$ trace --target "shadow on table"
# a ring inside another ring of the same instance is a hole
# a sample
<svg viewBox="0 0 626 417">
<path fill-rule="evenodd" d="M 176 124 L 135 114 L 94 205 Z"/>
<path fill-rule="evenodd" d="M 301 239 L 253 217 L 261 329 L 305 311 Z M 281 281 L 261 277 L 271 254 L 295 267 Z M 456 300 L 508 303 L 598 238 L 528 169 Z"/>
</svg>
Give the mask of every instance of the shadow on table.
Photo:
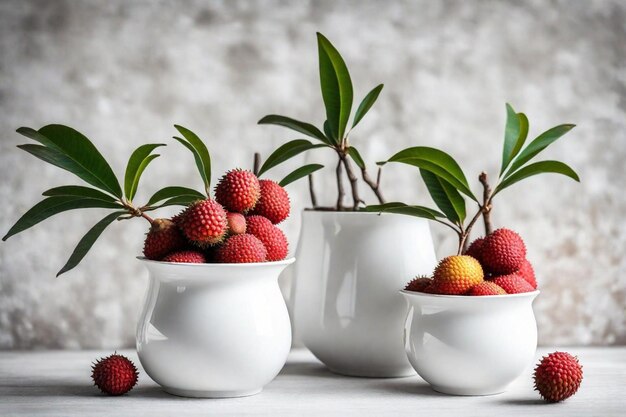
<svg viewBox="0 0 626 417">
<path fill-rule="evenodd" d="M 303 361 L 301 362 L 290 362 L 285 365 L 281 371 L 279 375 L 303 376 L 324 377 L 345 377 L 340 375 L 333 373 L 321 363 L 312 363 L 309 361 Z"/>
<path fill-rule="evenodd" d="M 532 398 L 526 398 L 510 399 L 510 398 L 502 401 L 503 404 L 515 406 L 524 406 L 539 405 L 544 406 L 547 404 L 544 400 L 540 399 Z"/>
<path fill-rule="evenodd" d="M 435 391 L 426 383 L 419 381 L 417 381 L 413 378 L 402 378 L 400 379 L 384 379 L 376 380 L 376 383 L 369 385 L 369 387 L 388 392 L 398 394 L 405 394 L 413 396 L 440 397 L 450 397 L 449 395 L 443 394 Z"/>
</svg>

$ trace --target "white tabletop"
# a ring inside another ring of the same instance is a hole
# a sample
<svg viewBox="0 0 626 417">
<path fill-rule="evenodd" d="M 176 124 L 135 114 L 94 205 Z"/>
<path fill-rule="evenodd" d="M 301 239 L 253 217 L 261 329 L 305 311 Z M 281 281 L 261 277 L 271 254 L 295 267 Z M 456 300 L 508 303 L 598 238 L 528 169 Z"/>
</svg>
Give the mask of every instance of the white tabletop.
<svg viewBox="0 0 626 417">
<path fill-rule="evenodd" d="M 560 404 L 545 404 L 532 387 L 531 369 L 512 384 L 506 393 L 488 397 L 456 397 L 436 393 L 419 377 L 384 379 L 353 378 L 332 374 L 306 350 L 293 350 L 285 367 L 277 378 L 256 396 L 233 399 L 190 399 L 175 397 L 165 393 L 140 369 L 139 383 L 130 393 L 121 397 L 109 397 L 99 393 L 90 380 L 91 363 L 94 359 L 113 352 L 76 351 L 0 352 L 0 416 L 159 416 L 224 415 L 309 416 L 331 415 L 336 416 L 497 416 L 501 417 L 522 416 L 626 416 L 626 348 L 570 348 L 564 349 L 578 356 L 584 371 L 584 380 L 580 390 L 575 396 Z M 121 351 L 126 355 L 140 367 L 135 351 Z M 539 349 L 538 357 L 554 349 Z"/>
</svg>

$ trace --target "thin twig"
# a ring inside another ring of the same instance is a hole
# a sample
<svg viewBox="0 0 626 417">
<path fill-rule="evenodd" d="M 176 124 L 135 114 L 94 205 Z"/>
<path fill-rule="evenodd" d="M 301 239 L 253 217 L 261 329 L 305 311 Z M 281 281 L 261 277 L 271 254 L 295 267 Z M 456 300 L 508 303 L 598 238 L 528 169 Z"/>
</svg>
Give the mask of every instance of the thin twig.
<svg viewBox="0 0 626 417">
<path fill-rule="evenodd" d="M 343 200 L 345 193 L 343 185 L 342 172 L 342 160 L 340 157 L 336 168 L 336 176 L 338 192 L 338 196 L 336 206 L 336 208 L 339 212 L 342 208 L 343 204 Z"/>
<path fill-rule="evenodd" d="M 341 158 L 345 167 L 349 181 L 350 181 L 351 188 L 353 200 L 353 209 L 356 211 L 361 200 L 358 190 L 358 180 L 352 169 L 349 159 L 348 159 L 344 153 Z"/>
<path fill-rule="evenodd" d="M 258 176 L 261 165 L 261 157 L 260 153 L 256 152 L 255 151 L 254 156 L 253 171 L 254 175 Z"/>
<path fill-rule="evenodd" d="M 313 174 L 309 174 L 308 177 L 309 189 L 310 193 L 311 203 L 314 209 L 318 209 L 316 193 L 315 192 L 313 178 Z"/>
<path fill-rule="evenodd" d="M 489 200 L 492 190 L 488 182 L 488 177 L 486 172 L 482 172 L 479 176 L 479 180 L 483 186 L 483 206 L 482 214 L 484 222 L 485 231 L 485 235 L 491 234 L 493 230 L 490 216 L 492 208 L 492 204 Z"/>
<path fill-rule="evenodd" d="M 381 169 L 379 168 L 377 177 L 377 181 L 375 183 L 369 175 L 366 168 L 361 168 L 362 178 L 368 185 L 372 190 L 376 196 L 380 204 L 385 204 L 386 201 L 380 189 L 380 185 Z"/>
</svg>

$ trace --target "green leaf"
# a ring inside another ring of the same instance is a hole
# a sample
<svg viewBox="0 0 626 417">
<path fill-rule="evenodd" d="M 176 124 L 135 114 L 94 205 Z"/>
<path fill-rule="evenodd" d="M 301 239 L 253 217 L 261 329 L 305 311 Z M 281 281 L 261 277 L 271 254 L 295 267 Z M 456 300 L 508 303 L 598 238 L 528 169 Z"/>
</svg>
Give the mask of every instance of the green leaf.
<svg viewBox="0 0 626 417">
<path fill-rule="evenodd" d="M 429 171 L 420 168 L 420 173 L 425 184 L 433 200 L 437 206 L 446 216 L 452 223 L 462 224 L 466 216 L 465 200 L 457 190 L 446 181 Z"/>
<path fill-rule="evenodd" d="M 461 192 L 476 201 L 478 201 L 471 191 L 465 176 L 457 162 L 448 154 L 440 150 L 429 147 L 413 147 L 400 151 L 393 156 L 387 161 L 377 163 L 383 165 L 388 162 L 399 162 L 418 167 L 429 171 L 445 180 Z"/>
<path fill-rule="evenodd" d="M 149 207 L 159 202 L 170 198 L 177 197 L 192 197 L 196 200 L 203 199 L 207 198 L 203 194 L 195 190 L 189 188 L 177 186 L 172 186 L 163 188 L 155 193 L 149 200 L 147 204 Z"/>
<path fill-rule="evenodd" d="M 140 178 L 147 164 L 159 155 L 150 155 L 153 150 L 161 146 L 165 146 L 165 144 L 144 144 L 146 145 L 139 146 L 131 155 L 129 159 L 125 173 L 124 187 L 124 191 L 127 198 L 130 202 L 134 198 Z"/>
<path fill-rule="evenodd" d="M 326 120 L 323 125 L 324 132 L 327 138 L 329 138 L 330 142 L 336 145 L 338 145 L 339 144 L 336 138 L 337 137 L 334 137 L 329 125 L 328 120 Z"/>
<path fill-rule="evenodd" d="M 115 212 L 108 215 L 101 220 L 88 231 L 79 242 L 67 262 L 57 274 L 57 277 L 62 274 L 76 267 L 85 256 L 102 233 L 113 221 L 126 212 Z"/>
<path fill-rule="evenodd" d="M 149 210 L 153 210 L 164 207 L 178 205 L 183 206 L 187 206 L 200 199 L 195 195 L 181 195 L 169 199 L 159 205 L 150 208 Z M 201 199 L 205 199 L 207 197 L 203 196 Z"/>
<path fill-rule="evenodd" d="M 319 63 L 320 80 L 323 99 L 325 105 L 327 117 L 333 137 L 337 138 L 337 142 L 341 142 L 344 136 L 345 130 L 350 116 L 353 99 L 353 92 L 351 79 L 346 65 L 342 57 L 333 45 L 318 31 L 317 36 L 318 41 Z"/>
<path fill-rule="evenodd" d="M 54 215 L 65 211 L 82 208 L 109 208 L 118 209 L 122 207 L 118 204 L 109 202 L 99 199 L 87 198 L 72 196 L 53 196 L 42 200 L 25 213 L 13 226 L 6 235 L 1 239 L 4 241 L 10 237 L 27 229 Z"/>
<path fill-rule="evenodd" d="M 102 200 L 108 202 L 115 203 L 116 201 L 113 197 L 100 191 L 96 189 L 91 188 L 82 186 L 72 186 L 63 186 L 52 188 L 41 194 L 44 196 L 69 196 L 89 198 Z"/>
<path fill-rule="evenodd" d="M 259 177 L 270 169 L 305 151 L 316 148 L 328 146 L 324 144 L 313 144 L 309 141 L 304 139 L 298 139 L 286 143 L 275 150 L 266 160 L 260 169 L 258 175 Z"/>
<path fill-rule="evenodd" d="M 39 142 L 47 148 L 49 152 L 39 150 L 38 153 L 30 152 L 36 148 L 28 148 L 20 147 L 43 160 L 73 173 L 85 181 L 118 197 L 122 197 L 121 187 L 111 168 L 104 158 L 90 140 L 79 132 L 69 127 L 61 125 L 47 125 L 37 131 L 26 127 L 19 128 L 16 132 Z"/>
<path fill-rule="evenodd" d="M 286 127 L 298 132 L 320 140 L 325 143 L 331 144 L 330 140 L 316 127 L 314 125 L 287 117 L 278 115 L 267 115 L 257 122 L 260 124 L 271 124 Z"/>
<path fill-rule="evenodd" d="M 354 128 L 371 108 L 377 99 L 384 86 L 382 83 L 368 93 L 360 104 L 356 111 L 352 127 Z"/>
<path fill-rule="evenodd" d="M 511 175 L 527 162 L 542 151 L 551 144 L 576 126 L 572 124 L 564 124 L 552 128 L 540 135 L 535 139 L 524 149 L 521 152 L 513 162 L 505 178 L 509 177 Z"/>
<path fill-rule="evenodd" d="M 205 182 L 205 187 L 208 191 L 210 187 L 211 179 L 211 161 L 208 149 L 203 141 L 192 131 L 180 125 L 173 125 L 175 127 L 195 150 L 194 157 L 196 157 L 196 163 L 203 179 Z M 201 162 L 201 164 L 199 163 L 198 158 Z"/>
<path fill-rule="evenodd" d="M 552 173 L 561 174 L 569 177 L 580 183 L 579 177 L 574 170 L 564 163 L 557 161 L 541 161 L 526 166 L 520 169 L 516 172 L 508 176 L 499 184 L 494 192 L 494 195 L 513 184 L 531 176 L 544 173 Z"/>
<path fill-rule="evenodd" d="M 506 103 L 507 118 L 505 128 L 505 134 L 500 175 L 501 175 L 510 162 L 512 157 L 511 155 L 513 150 L 520 135 L 520 120 L 517 114 L 510 104 Z"/>
<path fill-rule="evenodd" d="M 353 159 L 359 168 L 364 169 L 365 169 L 365 163 L 357 149 L 351 146 L 350 146 L 347 151 L 348 155 Z"/>
<path fill-rule="evenodd" d="M 301 178 L 309 175 L 318 170 L 323 168 L 323 165 L 317 164 L 310 164 L 301 167 L 295 170 L 282 179 L 279 183 L 280 186 L 284 187 Z"/>
<path fill-rule="evenodd" d="M 371 212 L 384 212 L 398 214 L 408 215 L 416 217 L 425 218 L 431 220 L 435 220 L 438 218 L 446 218 L 444 214 L 432 209 L 426 207 L 414 205 L 407 205 L 403 203 L 394 202 L 377 205 L 370 205 L 365 208 L 364 211 Z"/>
<path fill-rule="evenodd" d="M 208 178 L 206 177 L 206 173 L 204 168 L 204 164 L 201 157 L 193 146 L 185 140 L 179 137 L 174 136 L 173 138 L 183 145 L 191 152 L 194 157 L 195 162 L 201 177 L 206 191 L 208 196 L 208 191 L 210 188 L 210 184 Z"/>
</svg>

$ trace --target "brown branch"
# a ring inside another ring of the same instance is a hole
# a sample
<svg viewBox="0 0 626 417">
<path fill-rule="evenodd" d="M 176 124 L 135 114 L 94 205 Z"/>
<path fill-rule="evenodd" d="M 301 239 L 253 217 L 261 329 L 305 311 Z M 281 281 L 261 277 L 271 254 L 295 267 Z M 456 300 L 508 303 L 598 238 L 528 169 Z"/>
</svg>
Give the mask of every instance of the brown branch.
<svg viewBox="0 0 626 417">
<path fill-rule="evenodd" d="M 344 153 L 341 158 L 345 167 L 349 181 L 350 181 L 351 188 L 353 200 L 353 210 L 357 211 L 360 200 L 362 201 L 359 195 L 358 186 L 358 180 L 352 169 L 349 159 L 348 159 Z"/>
<path fill-rule="evenodd" d="M 343 205 L 343 201 L 345 193 L 343 185 L 342 172 L 342 160 L 340 156 L 336 169 L 336 176 L 338 192 L 338 196 L 336 206 L 336 210 L 339 211 L 341 210 Z"/>
<path fill-rule="evenodd" d="M 385 204 L 386 201 L 380 189 L 381 168 L 379 167 L 377 176 L 377 180 L 375 183 L 369 175 L 366 168 L 361 168 L 362 178 L 368 185 L 372 190 L 376 196 L 380 204 Z"/>
<path fill-rule="evenodd" d="M 317 204 L 317 199 L 316 194 L 314 188 L 313 175 L 309 173 L 308 177 L 309 189 L 311 201 L 313 208 L 313 209 L 317 209 L 318 205 Z"/>
<path fill-rule="evenodd" d="M 491 234 L 493 230 L 490 216 L 492 208 L 492 204 L 489 200 L 492 192 L 492 190 L 488 182 L 488 177 L 486 172 L 482 172 L 479 176 L 479 180 L 483 186 L 483 208 L 482 212 L 484 223 L 485 235 Z"/>
<path fill-rule="evenodd" d="M 254 156 L 253 171 L 254 175 L 258 176 L 261 165 L 261 157 L 260 153 L 256 152 L 255 151 Z"/>
</svg>

